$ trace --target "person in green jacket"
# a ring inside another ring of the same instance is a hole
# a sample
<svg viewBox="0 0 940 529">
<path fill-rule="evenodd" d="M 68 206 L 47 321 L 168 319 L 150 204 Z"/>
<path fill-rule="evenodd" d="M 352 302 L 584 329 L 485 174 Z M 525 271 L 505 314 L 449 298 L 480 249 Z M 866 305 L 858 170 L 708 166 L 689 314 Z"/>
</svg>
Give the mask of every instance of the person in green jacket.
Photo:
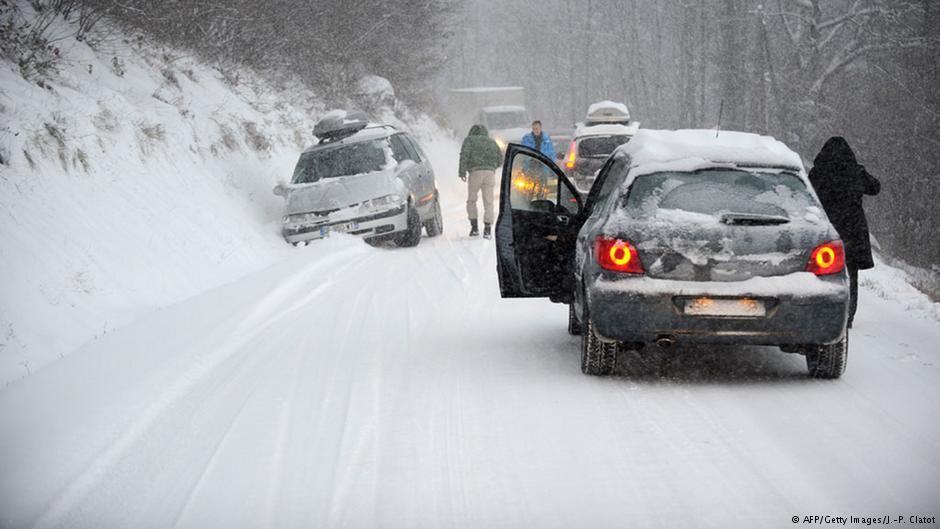
<svg viewBox="0 0 940 529">
<path fill-rule="evenodd" d="M 493 199 L 495 183 L 495 169 L 502 164 L 502 155 L 496 142 L 488 136 L 488 132 L 485 126 L 477 124 L 472 126 L 462 145 L 459 158 L 459 167 L 458 174 L 461 179 L 468 183 L 468 190 L 467 211 L 471 226 L 470 237 L 479 235 L 478 222 L 477 196 L 482 192 L 484 215 L 484 238 L 490 239 L 492 235 L 492 224 L 495 218 Z"/>
</svg>

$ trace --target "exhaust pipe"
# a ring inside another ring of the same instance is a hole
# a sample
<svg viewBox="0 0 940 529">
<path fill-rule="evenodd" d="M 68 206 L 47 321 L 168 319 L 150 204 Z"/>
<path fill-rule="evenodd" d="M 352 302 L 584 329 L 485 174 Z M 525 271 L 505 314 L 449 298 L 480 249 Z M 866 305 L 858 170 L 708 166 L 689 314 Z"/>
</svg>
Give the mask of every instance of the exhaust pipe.
<svg viewBox="0 0 940 529">
<path fill-rule="evenodd" d="M 668 335 L 660 335 L 654 342 L 661 348 L 665 349 L 673 346 L 676 341 L 674 336 Z"/>
</svg>

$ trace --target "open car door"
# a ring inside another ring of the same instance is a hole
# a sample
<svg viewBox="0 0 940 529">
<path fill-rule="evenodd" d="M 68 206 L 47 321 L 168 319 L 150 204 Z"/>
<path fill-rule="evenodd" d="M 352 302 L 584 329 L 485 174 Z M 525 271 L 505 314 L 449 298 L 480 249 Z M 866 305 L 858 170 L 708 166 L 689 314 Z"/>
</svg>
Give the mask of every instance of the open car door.
<svg viewBox="0 0 940 529">
<path fill-rule="evenodd" d="M 518 144 L 510 144 L 505 153 L 500 191 L 499 214 L 496 225 L 496 238 L 499 282 L 502 297 L 548 297 L 555 301 L 568 302 L 572 291 L 574 249 L 576 237 L 581 225 L 580 215 L 582 208 L 581 199 L 574 186 L 552 161 L 536 151 Z"/>
</svg>

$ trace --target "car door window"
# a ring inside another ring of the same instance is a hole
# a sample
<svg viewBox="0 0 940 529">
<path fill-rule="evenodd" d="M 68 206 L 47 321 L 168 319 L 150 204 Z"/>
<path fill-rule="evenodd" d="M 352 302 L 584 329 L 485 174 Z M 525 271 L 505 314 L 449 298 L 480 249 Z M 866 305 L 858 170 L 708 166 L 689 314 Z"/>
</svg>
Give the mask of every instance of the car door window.
<svg viewBox="0 0 940 529">
<path fill-rule="evenodd" d="M 553 168 L 541 161 L 525 153 L 518 153 L 513 159 L 510 175 L 511 179 L 510 206 L 515 210 L 543 212 L 552 213 L 559 212 L 578 213 L 579 207 L 575 192 L 564 185 Z"/>
<path fill-rule="evenodd" d="M 403 139 L 402 135 L 398 134 L 390 137 L 390 144 L 393 156 L 396 161 L 400 163 L 406 160 L 414 160 L 414 158 Z"/>
<path fill-rule="evenodd" d="M 585 203 L 584 214 L 588 215 L 596 208 L 610 197 L 616 194 L 616 187 L 625 175 L 629 168 L 630 164 L 630 158 L 623 154 L 618 153 L 613 156 L 599 172 L 598 177 L 587 198 Z"/>
<path fill-rule="evenodd" d="M 418 163 L 421 163 L 425 157 L 423 156 L 423 152 L 420 147 L 415 140 L 411 137 L 407 135 L 401 135 L 402 138 L 411 155 L 413 160 Z"/>
</svg>

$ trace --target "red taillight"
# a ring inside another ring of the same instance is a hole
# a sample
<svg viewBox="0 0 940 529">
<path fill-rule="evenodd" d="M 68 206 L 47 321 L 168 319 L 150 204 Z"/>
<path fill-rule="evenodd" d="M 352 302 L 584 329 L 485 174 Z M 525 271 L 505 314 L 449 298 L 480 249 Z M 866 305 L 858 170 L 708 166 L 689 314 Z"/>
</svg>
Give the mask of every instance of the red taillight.
<svg viewBox="0 0 940 529">
<path fill-rule="evenodd" d="M 624 273 L 637 274 L 643 274 L 644 270 L 635 247 L 628 241 L 600 236 L 596 239 L 594 248 L 597 261 L 600 266 L 607 270 Z"/>
<path fill-rule="evenodd" d="M 818 246 L 812 251 L 806 271 L 814 273 L 816 275 L 826 275 L 840 273 L 844 269 L 845 263 L 845 256 L 843 244 L 841 240 L 836 240 L 824 243 Z"/>
<path fill-rule="evenodd" d="M 565 167 L 570 170 L 574 169 L 576 161 L 577 141 L 572 141 L 569 146 L 569 149 L 565 159 Z"/>
</svg>

